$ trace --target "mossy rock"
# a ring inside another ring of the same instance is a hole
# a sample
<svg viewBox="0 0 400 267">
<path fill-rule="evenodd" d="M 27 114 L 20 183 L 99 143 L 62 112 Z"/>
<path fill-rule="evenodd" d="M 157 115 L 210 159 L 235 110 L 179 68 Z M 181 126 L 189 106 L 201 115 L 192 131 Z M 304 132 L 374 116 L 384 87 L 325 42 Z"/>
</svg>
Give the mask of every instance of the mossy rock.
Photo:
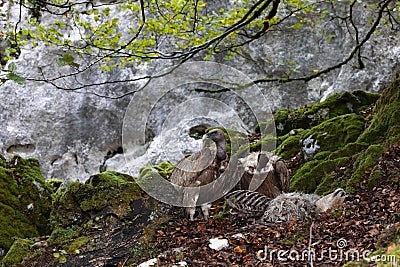
<svg viewBox="0 0 400 267">
<path fill-rule="evenodd" d="M 7 161 L 6 160 L 4 157 L 5 156 L 0 155 L 0 167 L 5 168 L 6 166 Z"/>
<path fill-rule="evenodd" d="M 347 144 L 355 142 L 364 130 L 365 120 L 363 116 L 352 113 L 352 114 L 341 115 L 323 122 L 320 124 L 310 129 L 296 129 L 294 134 L 289 133 L 282 137 L 277 138 L 280 143 L 276 150 L 276 154 L 285 159 L 289 159 L 301 151 L 302 147 L 301 141 L 311 135 L 317 140 L 320 148 L 317 152 L 328 151 L 333 152 L 346 145 Z M 324 155 L 328 157 L 328 154 Z"/>
<path fill-rule="evenodd" d="M 250 152 L 265 151 L 274 151 L 276 147 L 277 139 L 275 135 L 273 134 L 269 134 L 262 136 L 261 140 L 260 141 L 250 144 L 247 146 Z"/>
<path fill-rule="evenodd" d="M 72 227 L 64 228 L 58 228 L 54 230 L 48 240 L 47 240 L 49 245 L 61 246 L 71 242 L 73 240 L 77 238 L 81 235 L 82 229 L 81 227 L 75 226 L 70 226 Z"/>
<path fill-rule="evenodd" d="M 46 184 L 55 192 L 64 182 L 64 180 L 59 179 L 55 178 L 51 178 L 51 179 L 46 180 Z"/>
<path fill-rule="evenodd" d="M 278 138 L 278 146 L 276 149 L 275 154 L 287 160 L 293 157 L 302 150 L 301 140 L 307 137 L 307 133 L 310 131 L 306 131 L 303 129 L 296 129 L 293 133 L 289 133 L 283 136 L 279 137 Z"/>
<path fill-rule="evenodd" d="M 175 167 L 174 165 L 168 162 L 161 162 L 160 164 L 153 166 L 154 169 L 158 171 L 158 172 L 161 176 L 165 177 L 172 172 Z"/>
<path fill-rule="evenodd" d="M 346 157 L 330 160 L 312 160 L 306 163 L 295 173 L 291 179 L 290 190 L 293 191 L 297 191 L 309 193 L 315 192 L 319 194 L 324 194 L 327 192 L 332 191 L 333 188 L 341 187 L 340 183 L 336 181 L 336 185 L 329 175 L 336 167 L 344 166 L 348 164 L 350 158 Z"/>
<path fill-rule="evenodd" d="M 53 207 L 51 214 L 51 221 L 54 229 L 61 228 L 67 228 L 76 225 L 81 225 L 90 220 L 92 215 L 106 208 L 110 209 L 110 213 L 114 214 L 120 218 L 126 215 L 130 210 L 130 203 L 142 197 L 142 191 L 131 176 L 111 171 L 101 173 L 91 176 L 85 183 L 77 182 L 71 182 L 67 188 L 61 188 L 54 194 Z"/>
<path fill-rule="evenodd" d="M 31 247 L 34 243 L 30 240 L 24 239 L 17 239 L 13 244 L 8 252 L 5 256 L 1 261 L 1 267 L 11 267 L 20 266 L 20 265 L 23 261 L 23 259 L 31 253 Z"/>
<path fill-rule="evenodd" d="M 339 116 L 352 113 L 358 114 L 372 104 L 376 102 L 379 97 L 379 94 L 369 93 L 362 91 L 355 91 L 351 93 L 349 92 L 340 93 L 332 95 L 324 101 L 320 103 L 310 105 L 291 111 L 284 109 L 275 113 L 274 118 L 277 129 L 277 135 L 282 136 L 288 133 L 293 129 L 308 129 L 317 125 L 326 120 Z"/>
<path fill-rule="evenodd" d="M 51 198 L 52 190 L 45 182 L 40 170 L 38 161 L 35 159 L 24 159 L 16 155 L 10 162 L 6 162 L 5 167 L 0 167 L 0 215 L 0 225 L 2 226 L 0 230 L 0 248 L 9 249 L 13 241 L 13 238 L 26 238 L 49 234 L 51 230 L 48 221 L 51 208 Z"/>
<path fill-rule="evenodd" d="M 358 185 L 364 178 L 367 170 L 377 164 L 379 159 L 382 155 L 385 150 L 385 146 L 381 144 L 375 144 L 369 146 L 366 150 L 359 154 L 355 162 L 353 167 L 354 171 L 351 177 L 347 183 L 348 186 L 350 187 Z M 371 187 L 372 184 L 379 183 L 378 176 L 377 178 L 375 173 L 370 185 Z"/>
<path fill-rule="evenodd" d="M 175 190 L 171 185 L 169 181 L 169 177 L 175 167 L 175 166 L 168 162 L 163 162 L 159 164 L 151 166 L 145 166 L 140 169 L 138 178 L 136 178 L 136 181 L 145 192 L 151 195 L 161 196 L 163 199 L 156 198 L 162 202 L 167 202 L 169 198 L 175 197 L 177 192 Z"/>
<path fill-rule="evenodd" d="M 366 143 L 371 144 L 376 144 L 380 143 L 385 144 L 391 144 L 400 140 L 400 72 L 398 72 L 394 81 L 388 88 L 386 88 L 382 94 L 382 96 L 377 102 L 374 116 L 370 126 L 368 128 L 359 138 L 357 141 Z"/>
<path fill-rule="evenodd" d="M 351 142 L 342 147 L 340 147 L 335 151 L 331 153 L 330 154 L 328 158 L 330 159 L 334 159 L 340 157 L 353 157 L 355 156 L 362 151 L 363 151 L 368 148 L 369 145 L 365 143 L 363 143 Z"/>
</svg>

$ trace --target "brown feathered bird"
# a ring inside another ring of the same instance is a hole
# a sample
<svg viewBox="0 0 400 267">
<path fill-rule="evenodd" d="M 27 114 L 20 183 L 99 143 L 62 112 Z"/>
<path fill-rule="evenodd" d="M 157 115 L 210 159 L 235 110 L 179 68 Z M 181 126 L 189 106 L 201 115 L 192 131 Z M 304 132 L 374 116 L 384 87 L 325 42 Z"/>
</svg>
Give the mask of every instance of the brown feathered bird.
<svg viewBox="0 0 400 267">
<path fill-rule="evenodd" d="M 219 129 L 214 129 L 203 136 L 203 140 L 208 138 L 215 142 L 215 147 L 206 147 L 196 153 L 185 158 L 178 162 L 170 177 L 170 181 L 176 185 L 185 187 L 184 189 L 183 206 L 187 207 L 187 211 L 190 217 L 190 220 L 194 220 L 195 209 L 200 192 L 199 187 L 212 182 L 220 176 L 222 167 L 227 158 L 226 149 L 226 139 L 223 131 Z M 208 220 L 210 204 L 206 203 L 201 205 L 202 210 L 205 220 Z"/>
<path fill-rule="evenodd" d="M 283 193 L 288 192 L 290 183 L 290 179 L 289 172 L 285 163 L 282 158 L 274 155 L 269 155 L 265 153 L 254 152 L 241 161 L 245 168 L 245 172 L 241 180 L 240 187 L 239 189 L 249 190 L 258 192 L 269 198 L 274 198 Z"/>
</svg>

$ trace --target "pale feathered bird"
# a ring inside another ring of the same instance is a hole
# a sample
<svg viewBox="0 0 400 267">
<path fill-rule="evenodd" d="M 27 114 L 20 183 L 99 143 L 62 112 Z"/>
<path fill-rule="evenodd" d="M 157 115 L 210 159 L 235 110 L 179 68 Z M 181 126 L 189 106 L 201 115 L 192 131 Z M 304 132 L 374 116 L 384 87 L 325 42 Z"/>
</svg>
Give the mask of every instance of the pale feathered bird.
<svg viewBox="0 0 400 267">
<path fill-rule="evenodd" d="M 187 211 L 190 217 L 190 220 L 194 220 L 195 209 L 199 195 L 200 190 L 198 190 L 199 187 L 212 182 L 220 176 L 221 172 L 221 168 L 227 159 L 226 148 L 226 139 L 223 131 L 219 129 L 215 129 L 203 135 L 203 140 L 209 138 L 215 143 L 215 147 L 205 147 L 196 153 L 185 158 L 178 162 L 170 177 L 170 181 L 176 185 L 186 187 L 184 190 L 183 206 L 187 207 Z M 205 220 L 208 220 L 210 204 L 206 203 L 201 205 L 202 210 Z"/>
<path fill-rule="evenodd" d="M 325 212 L 329 209 L 334 210 L 342 206 L 347 196 L 346 192 L 343 189 L 339 188 L 332 193 L 322 197 L 315 194 L 293 193 L 285 193 L 281 194 L 274 199 L 270 199 L 259 193 L 246 190 L 240 190 L 229 193 L 226 197 L 227 204 L 234 209 L 240 212 L 250 213 L 254 215 L 260 217 L 259 223 L 277 223 L 291 220 L 292 218 L 302 219 L 315 213 Z"/>
<path fill-rule="evenodd" d="M 269 154 L 265 152 L 253 152 L 245 158 L 240 160 L 245 169 L 245 173 L 243 175 L 241 180 L 240 189 L 254 191 L 258 192 L 270 198 L 274 198 L 283 193 L 288 192 L 290 183 L 290 178 L 288 169 L 283 159 L 275 155 Z"/>
</svg>

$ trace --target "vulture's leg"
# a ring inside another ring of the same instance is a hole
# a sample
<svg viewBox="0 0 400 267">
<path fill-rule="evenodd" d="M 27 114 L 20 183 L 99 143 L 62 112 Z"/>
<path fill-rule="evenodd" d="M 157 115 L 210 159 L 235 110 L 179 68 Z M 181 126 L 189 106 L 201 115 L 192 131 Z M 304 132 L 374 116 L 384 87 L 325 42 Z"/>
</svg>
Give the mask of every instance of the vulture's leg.
<svg viewBox="0 0 400 267">
<path fill-rule="evenodd" d="M 202 212 L 205 220 L 207 221 L 209 217 L 209 209 L 211 208 L 211 204 L 209 203 L 205 203 L 207 204 L 202 204 L 201 207 Z"/>
<path fill-rule="evenodd" d="M 193 222 L 196 209 L 196 204 L 199 197 L 199 187 L 186 187 L 184 190 L 184 194 L 183 203 L 187 208 L 186 210 L 190 217 L 190 220 Z M 196 182 L 191 185 L 193 186 L 199 186 L 199 182 L 197 180 Z"/>
<path fill-rule="evenodd" d="M 196 209 L 195 207 L 188 207 L 187 210 L 187 214 L 188 212 L 191 221 L 194 221 L 194 217 Z"/>
</svg>

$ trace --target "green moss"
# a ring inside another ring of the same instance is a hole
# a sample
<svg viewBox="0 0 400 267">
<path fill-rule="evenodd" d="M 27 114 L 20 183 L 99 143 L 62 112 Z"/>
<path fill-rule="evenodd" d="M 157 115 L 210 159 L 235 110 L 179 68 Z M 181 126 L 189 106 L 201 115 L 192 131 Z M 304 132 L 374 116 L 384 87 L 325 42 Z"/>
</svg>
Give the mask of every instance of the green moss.
<svg viewBox="0 0 400 267">
<path fill-rule="evenodd" d="M 290 159 L 300 152 L 302 148 L 301 141 L 311 135 L 318 141 L 318 145 L 320 146 L 319 153 L 329 151 L 331 153 L 345 146 L 346 144 L 354 142 L 364 130 L 365 120 L 363 116 L 354 114 L 348 114 L 340 116 L 328 120 L 310 129 L 305 130 L 301 129 L 297 129 L 295 135 L 289 134 L 282 137 L 278 138 L 280 144 L 276 150 L 276 154 L 285 159 Z M 319 159 L 323 154 L 325 158 L 330 154 L 326 153 L 319 155 Z"/>
<path fill-rule="evenodd" d="M 255 132 L 258 133 L 263 133 L 263 135 L 266 135 L 271 134 L 275 136 L 276 134 L 276 126 L 275 121 L 272 117 L 271 120 L 258 123 L 255 128 Z"/>
<path fill-rule="evenodd" d="M 235 154 L 234 157 L 238 158 L 242 158 L 247 156 L 249 152 L 270 151 L 270 152 L 275 150 L 276 146 L 277 140 L 276 136 L 273 134 L 263 135 L 262 139 L 254 143 L 248 143 L 241 146 Z"/>
<path fill-rule="evenodd" d="M 51 205 L 51 188 L 46 185 L 40 170 L 38 161 L 34 159 L 24 159 L 16 155 L 10 162 L 6 162 L 0 169 L 0 214 L 3 214 L 0 218 L 0 248 L 8 249 L 12 245 L 12 237 L 27 238 L 42 235 L 50 234 L 50 229 L 48 221 Z"/>
<path fill-rule="evenodd" d="M 161 176 L 165 177 L 172 172 L 175 167 L 174 165 L 168 162 L 163 162 L 155 166 L 153 166 L 158 172 Z"/>
<path fill-rule="evenodd" d="M 17 266 L 20 262 L 21 264 L 23 260 L 31 251 L 31 246 L 33 243 L 32 241 L 25 239 L 17 239 L 13 244 L 8 252 L 4 258 L 2 259 L 1 264 L 2 267 L 12 267 Z"/>
<path fill-rule="evenodd" d="M 320 184 L 318 184 L 315 190 L 315 193 L 319 195 L 326 195 L 338 188 L 345 188 L 345 182 L 341 179 L 337 177 L 336 178 L 332 171 L 331 173 L 326 174 L 321 180 Z"/>
<path fill-rule="evenodd" d="M 355 91 L 351 93 L 347 92 L 332 95 L 323 102 L 311 105 L 308 105 L 304 107 L 293 111 L 283 110 L 278 111 L 274 116 L 275 122 L 277 129 L 277 135 L 280 136 L 287 134 L 293 129 L 300 129 L 298 128 L 308 129 L 319 124 L 324 121 L 341 115 L 353 113 L 358 114 L 365 109 L 379 98 L 379 94 L 373 94 L 361 91 Z"/>
<path fill-rule="evenodd" d="M 252 152 L 261 151 L 271 151 L 275 150 L 277 141 L 275 134 L 267 134 L 263 136 L 262 139 L 257 142 L 246 145 L 246 149 L 250 149 L 248 150 Z"/>
<path fill-rule="evenodd" d="M 67 244 L 72 240 L 79 237 L 81 233 L 81 229 L 75 226 L 71 227 L 65 228 L 58 228 L 53 231 L 51 235 L 47 241 L 51 245 L 59 246 Z"/>
<path fill-rule="evenodd" d="M 39 236 L 39 232 L 30 220 L 23 214 L 17 211 L 9 206 L 0 203 L 0 214 L 3 216 L 0 216 L 0 226 L 1 224 L 0 233 L 0 248 L 5 249 L 10 248 L 12 244 L 15 237 L 32 237 Z"/>
<path fill-rule="evenodd" d="M 361 182 L 364 178 L 367 170 L 372 167 L 376 165 L 378 161 L 385 149 L 384 145 L 377 144 L 376 145 L 372 145 L 368 147 L 368 149 L 358 155 L 357 159 L 354 164 L 354 172 L 349 180 L 347 184 L 350 187 L 354 186 Z"/>
<path fill-rule="evenodd" d="M 5 160 L 4 156 L 0 155 L 0 166 L 1 168 L 5 168 L 6 166 L 6 158 Z"/>
<path fill-rule="evenodd" d="M 346 115 L 342 115 L 326 121 L 311 129 L 309 133 L 317 140 L 320 147 L 320 151 L 329 151 L 333 152 L 348 143 L 353 142 L 360 136 L 364 129 L 365 121 L 363 116 L 354 114 L 348 114 Z"/>
<path fill-rule="evenodd" d="M 142 191 L 131 176 L 116 172 L 108 171 L 91 176 L 85 183 L 75 182 L 71 182 L 67 189 L 59 188 L 54 195 L 53 206 L 51 217 L 51 222 L 55 228 L 64 228 L 76 224 L 81 224 L 88 220 L 88 214 L 94 211 L 100 211 L 108 206 L 113 213 L 120 217 L 122 217 L 130 211 L 129 203 L 142 197 Z"/>
<path fill-rule="evenodd" d="M 332 153 L 331 151 L 323 151 L 321 152 L 320 152 L 314 155 L 313 159 L 318 160 L 323 160 L 329 157 Z"/>
<path fill-rule="evenodd" d="M 344 147 L 340 147 L 329 155 L 329 159 L 334 159 L 340 157 L 353 157 L 355 156 L 362 151 L 368 148 L 369 145 L 365 143 L 362 143 L 353 142 L 346 144 Z"/>
<path fill-rule="evenodd" d="M 314 192 L 318 187 L 317 193 L 322 194 L 331 189 L 331 182 L 327 176 L 335 167 L 342 166 L 346 165 L 349 161 L 349 157 L 345 157 L 332 160 L 312 160 L 304 164 L 294 175 L 291 180 L 290 191 L 297 191 L 309 193 Z M 322 186 L 318 186 L 321 184 L 322 182 Z"/>
<path fill-rule="evenodd" d="M 382 179 L 383 175 L 382 171 L 379 169 L 375 169 L 370 175 L 368 180 L 368 184 L 367 185 L 369 189 L 375 188 L 374 187 L 379 185 Z"/>
<path fill-rule="evenodd" d="M 376 112 L 370 126 L 368 128 L 360 137 L 357 142 L 363 142 L 371 144 L 376 144 L 380 143 L 385 144 L 390 144 L 400 140 L 400 72 L 398 72 L 394 81 L 383 93 L 381 98 L 377 102 L 376 108 Z"/>
<path fill-rule="evenodd" d="M 60 179 L 55 178 L 51 178 L 51 179 L 46 180 L 46 185 L 50 187 L 51 189 L 52 187 L 53 192 L 57 191 L 57 189 L 61 186 L 64 181 Z"/>
<path fill-rule="evenodd" d="M 301 139 L 305 136 L 304 132 L 306 132 L 302 129 L 296 129 L 295 133 L 294 135 L 290 134 L 287 134 L 278 138 L 278 146 L 275 153 L 279 156 L 287 160 L 291 158 L 301 151 Z"/>
<path fill-rule="evenodd" d="M 87 244 L 90 240 L 89 238 L 85 236 L 82 236 L 75 239 L 67 246 L 66 251 L 71 254 L 79 254 L 80 252 L 80 248 L 81 248 Z"/>
</svg>

